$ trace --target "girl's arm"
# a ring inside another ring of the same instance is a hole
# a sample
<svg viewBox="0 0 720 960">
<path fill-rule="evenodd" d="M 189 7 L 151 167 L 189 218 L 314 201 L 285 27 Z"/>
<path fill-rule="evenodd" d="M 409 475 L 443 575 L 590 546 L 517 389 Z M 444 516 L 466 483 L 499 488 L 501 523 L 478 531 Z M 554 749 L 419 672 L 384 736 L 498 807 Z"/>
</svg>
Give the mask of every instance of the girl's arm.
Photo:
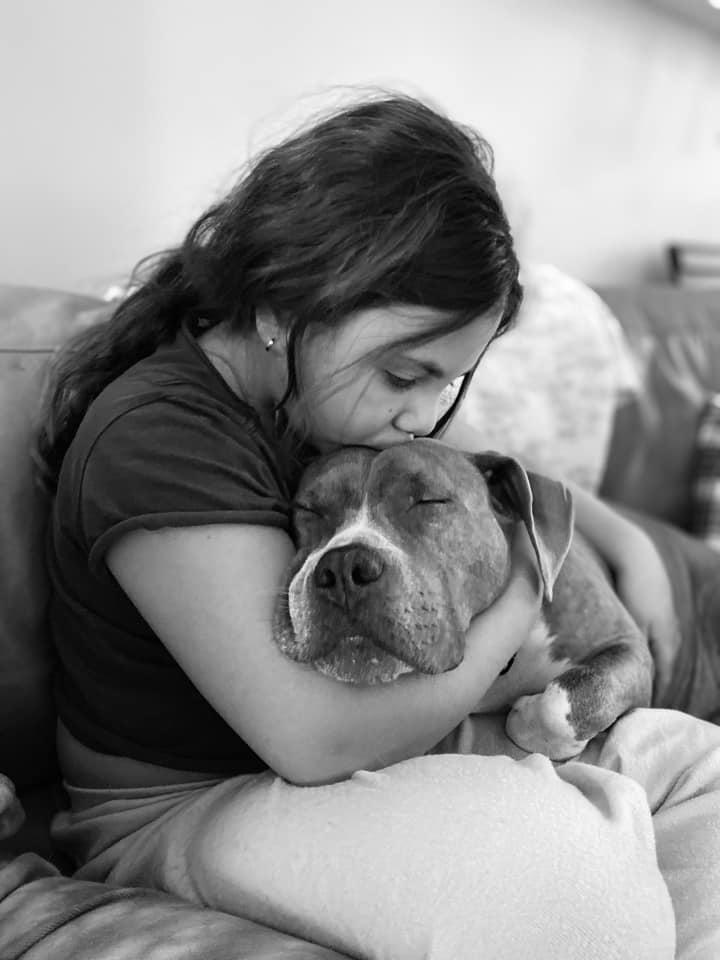
<svg viewBox="0 0 720 960">
<path fill-rule="evenodd" d="M 681 639 L 669 578 L 658 552 L 650 537 L 639 527 L 585 490 L 572 483 L 567 483 L 574 498 L 576 526 L 603 558 L 612 573 L 618 595 L 648 637 L 656 664 L 655 695 L 660 697 L 667 684 Z"/>
<path fill-rule="evenodd" d="M 246 525 L 214 525 L 153 531 L 137 530 L 123 536 L 108 552 L 107 563 L 115 578 L 200 692 L 237 733 L 282 777 L 300 784 L 317 784 L 346 778 L 359 769 L 375 769 L 428 751 L 469 713 L 525 639 L 540 609 L 540 583 L 528 538 L 521 532 L 513 548 L 513 574 L 502 596 L 469 626 L 465 659 L 456 669 L 437 676 L 406 674 L 392 684 L 369 686 L 346 684 L 327 677 L 282 655 L 273 641 L 271 630 L 275 598 L 294 550 L 290 538 L 279 529 Z"/>
</svg>

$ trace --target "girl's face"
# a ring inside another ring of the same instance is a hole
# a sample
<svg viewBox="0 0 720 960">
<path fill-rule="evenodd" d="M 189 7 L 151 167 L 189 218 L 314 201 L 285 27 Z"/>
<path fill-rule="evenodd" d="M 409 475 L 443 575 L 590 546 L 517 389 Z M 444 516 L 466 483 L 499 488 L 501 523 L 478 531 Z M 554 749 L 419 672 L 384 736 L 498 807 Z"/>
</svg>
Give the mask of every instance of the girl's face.
<svg viewBox="0 0 720 960">
<path fill-rule="evenodd" d="M 444 315 L 432 309 L 400 304 L 359 311 L 336 331 L 322 330 L 305 338 L 299 365 L 299 387 L 304 402 L 289 411 L 301 417 L 312 441 L 323 453 L 344 445 L 364 445 L 381 449 L 430 433 L 442 414 L 441 395 L 449 384 L 473 368 L 496 332 L 499 321 L 499 310 L 481 316 L 460 329 L 419 345 L 402 344 L 404 339 L 434 327 Z"/>
</svg>

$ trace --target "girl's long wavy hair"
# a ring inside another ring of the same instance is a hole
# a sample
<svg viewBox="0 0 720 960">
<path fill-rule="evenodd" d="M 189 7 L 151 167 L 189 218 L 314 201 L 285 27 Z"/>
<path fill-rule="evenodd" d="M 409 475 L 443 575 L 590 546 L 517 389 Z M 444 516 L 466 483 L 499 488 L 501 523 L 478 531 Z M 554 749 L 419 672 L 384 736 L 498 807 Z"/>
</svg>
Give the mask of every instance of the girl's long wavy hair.
<svg viewBox="0 0 720 960">
<path fill-rule="evenodd" d="M 393 303 L 419 305 L 443 311 L 444 321 L 412 342 L 426 341 L 460 327 L 489 310 L 499 310 L 499 333 L 508 327 L 520 305 L 522 292 L 510 228 L 493 180 L 491 147 L 477 132 L 455 122 L 423 102 L 407 95 L 383 94 L 334 112 L 265 151 L 251 161 L 235 186 L 194 223 L 180 246 L 142 260 L 131 277 L 134 291 L 119 304 L 107 321 L 81 332 L 59 350 L 50 366 L 37 439 L 37 452 L 46 485 L 53 489 L 65 454 L 88 407 L 106 385 L 159 346 L 176 338 L 181 322 L 202 318 L 211 325 L 226 320 L 236 332 L 254 328 L 256 306 L 267 306 L 288 331 L 288 388 L 278 407 L 298 393 L 298 352 L 308 327 L 334 327 L 356 311 Z M 450 420 L 467 387 L 468 376 L 459 394 L 434 431 L 436 436 Z"/>
</svg>

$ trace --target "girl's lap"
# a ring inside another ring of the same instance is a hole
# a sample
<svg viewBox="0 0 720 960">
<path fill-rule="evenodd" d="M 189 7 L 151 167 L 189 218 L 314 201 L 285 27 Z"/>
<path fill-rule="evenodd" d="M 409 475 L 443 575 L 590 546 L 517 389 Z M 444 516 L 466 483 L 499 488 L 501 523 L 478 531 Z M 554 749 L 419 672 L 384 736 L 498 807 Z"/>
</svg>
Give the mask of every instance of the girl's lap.
<svg viewBox="0 0 720 960">
<path fill-rule="evenodd" d="M 237 778 L 177 793 L 168 803 L 157 796 L 134 802 L 135 827 L 97 856 L 84 875 L 104 880 L 110 864 L 112 882 L 159 886 L 193 900 L 257 920 L 358 956 L 458 958 L 476 956 L 479 942 L 492 957 L 538 956 L 658 958 L 674 956 L 673 916 L 665 882 L 673 893 L 672 881 L 658 871 L 645 776 L 654 801 L 660 773 L 633 768 L 634 756 L 652 734 L 667 743 L 669 731 L 700 724 L 665 711 L 640 711 L 620 722 L 590 763 L 553 764 L 537 755 L 516 761 L 500 754 L 501 730 L 493 719 L 471 718 L 476 734 L 475 749 L 490 755 L 433 754 L 326 786 L 299 788 L 269 774 Z M 663 823 L 657 852 L 677 847 L 675 837 L 688 827 L 681 815 L 677 823 Z M 704 812 L 705 829 L 720 816 L 719 793 Z M 692 942 L 692 925 L 679 920 L 687 942 Z M 104 813 L 108 827 L 124 803 Z M 458 741 L 443 746 L 456 752 L 469 744 Z M 716 750 L 714 770 L 720 778 L 720 749 Z M 97 830 L 100 807 L 95 809 L 93 830 Z M 703 777 L 713 783 L 712 771 L 706 767 Z"/>
</svg>

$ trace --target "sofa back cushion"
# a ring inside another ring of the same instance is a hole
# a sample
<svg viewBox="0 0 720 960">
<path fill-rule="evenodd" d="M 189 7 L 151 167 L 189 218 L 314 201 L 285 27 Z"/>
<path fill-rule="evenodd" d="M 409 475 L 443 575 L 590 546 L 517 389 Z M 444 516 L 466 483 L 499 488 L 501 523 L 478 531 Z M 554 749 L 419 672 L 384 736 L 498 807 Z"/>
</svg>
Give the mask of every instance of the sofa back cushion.
<svg viewBox="0 0 720 960">
<path fill-rule="evenodd" d="M 598 294 L 577 279 L 548 264 L 524 263 L 520 277 L 525 295 L 514 325 L 490 346 L 444 439 L 462 448 L 498 450 L 515 457 L 534 470 L 574 482 L 587 489 L 597 491 L 606 461 L 615 411 L 628 390 L 636 389 L 637 379 L 633 359 L 619 323 Z"/>
<path fill-rule="evenodd" d="M 601 288 L 597 291 L 620 321 L 634 356 L 640 380 L 640 389 L 628 397 L 616 413 L 607 462 L 600 490 L 601 495 L 687 528 L 689 524 L 690 504 L 698 425 L 709 396 L 720 390 L 720 289 L 690 289 L 666 285 L 649 285 L 632 287 Z"/>
<path fill-rule="evenodd" d="M 13 779 L 19 788 L 41 783 L 55 775 L 54 716 L 50 686 L 53 658 L 45 623 L 47 585 L 44 570 L 44 533 L 48 507 L 47 499 L 36 483 L 31 455 L 33 431 L 45 365 L 51 352 L 69 335 L 107 315 L 107 305 L 93 298 L 45 290 L 0 285 L 0 770 Z"/>
</svg>

